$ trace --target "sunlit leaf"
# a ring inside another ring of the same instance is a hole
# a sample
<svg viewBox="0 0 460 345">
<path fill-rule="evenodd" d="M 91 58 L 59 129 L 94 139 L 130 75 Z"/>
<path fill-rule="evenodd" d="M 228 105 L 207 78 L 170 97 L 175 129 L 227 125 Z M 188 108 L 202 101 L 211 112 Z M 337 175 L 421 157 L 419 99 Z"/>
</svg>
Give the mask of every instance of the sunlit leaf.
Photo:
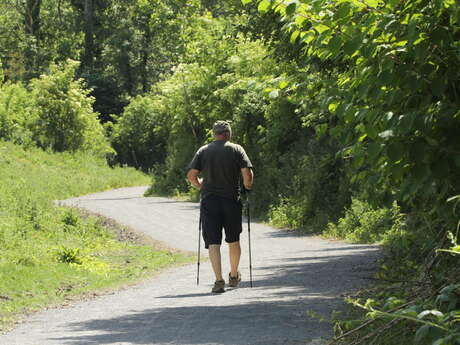
<svg viewBox="0 0 460 345">
<path fill-rule="evenodd" d="M 331 103 L 328 105 L 328 109 L 331 113 L 335 113 L 336 110 L 338 106 L 338 103 Z"/>
<path fill-rule="evenodd" d="M 258 10 L 261 12 L 266 12 L 269 8 L 271 6 L 271 2 L 268 0 L 263 0 L 259 3 L 258 8 Z"/>
<path fill-rule="evenodd" d="M 437 317 L 442 317 L 443 315 L 443 313 L 437 310 L 425 310 L 417 315 L 417 318 L 422 319 L 426 316 L 429 315 L 433 315 Z"/>
<path fill-rule="evenodd" d="M 290 39 L 291 43 L 294 43 L 296 41 L 300 34 L 300 30 L 296 30 L 292 32 Z"/>
<path fill-rule="evenodd" d="M 279 88 L 282 89 L 287 88 L 285 87 L 289 86 L 289 82 L 287 81 L 281 81 L 279 84 Z"/>
<path fill-rule="evenodd" d="M 269 98 L 274 99 L 278 98 L 279 96 L 279 90 L 277 89 L 272 91 L 269 94 Z"/>
<path fill-rule="evenodd" d="M 329 27 L 325 25 L 321 24 L 318 24 L 314 26 L 313 29 L 317 31 L 317 32 L 321 34 L 322 33 L 327 30 L 329 30 Z"/>
<path fill-rule="evenodd" d="M 380 133 L 379 132 L 379 137 L 383 138 L 384 139 L 388 139 L 394 136 L 393 130 L 388 130 L 384 131 Z"/>
</svg>

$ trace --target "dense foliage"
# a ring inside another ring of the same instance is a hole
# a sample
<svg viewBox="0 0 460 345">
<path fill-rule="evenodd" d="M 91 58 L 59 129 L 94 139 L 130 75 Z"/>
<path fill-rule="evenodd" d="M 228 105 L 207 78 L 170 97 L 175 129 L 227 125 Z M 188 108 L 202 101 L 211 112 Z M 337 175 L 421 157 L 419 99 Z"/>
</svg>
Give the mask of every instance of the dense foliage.
<svg viewBox="0 0 460 345">
<path fill-rule="evenodd" d="M 331 220 L 335 221 L 350 198 L 345 175 L 341 173 L 343 158 L 334 156 L 339 147 L 339 142 L 316 139 L 314 132 L 303 124 L 303 119 L 296 114 L 294 104 L 290 100 L 274 95 L 273 86 L 279 84 L 278 76 L 290 70 L 290 65 L 277 63 L 259 41 L 250 41 L 238 32 L 238 27 L 245 24 L 246 17 L 235 17 L 233 26 L 225 20 L 205 16 L 196 19 L 189 31 L 190 41 L 185 47 L 184 63 L 177 66 L 170 77 L 154 86 L 149 94 L 133 99 L 113 129 L 112 140 L 122 162 L 139 166 L 146 170 L 153 169 L 154 181 L 153 192 L 179 193 L 188 191 L 189 186 L 184 177 L 187 166 L 197 148 L 212 139 L 210 128 L 217 119 L 227 119 L 232 121 L 235 141 L 242 144 L 248 151 L 258 176 L 256 190 L 257 196 L 254 203 L 256 213 L 263 215 L 269 213 L 274 222 L 318 231 Z M 324 197 L 324 188 L 332 192 Z M 280 220 L 292 218 L 292 224 Z"/>
<path fill-rule="evenodd" d="M 376 207 L 387 207 L 396 201 L 406 215 L 404 222 L 396 213 L 390 217 L 395 225 L 387 224 L 387 234 L 393 233 L 386 242 L 396 255 L 392 258 L 401 269 L 382 272 L 383 278 L 392 281 L 410 275 L 417 283 L 408 282 L 378 295 L 377 299 L 394 301 L 386 304 L 376 301 L 360 306 L 372 312 L 371 317 L 391 320 L 382 324 L 370 336 L 353 342 L 374 341 L 386 331 L 401 335 L 406 327 L 392 327 L 403 319 L 403 325 L 418 323 L 415 341 L 419 343 L 454 344 L 459 343 L 458 324 L 458 259 L 434 254 L 435 246 L 445 246 L 448 233 L 455 248 L 458 217 L 447 200 L 459 193 L 460 142 L 458 136 L 460 125 L 459 72 L 460 60 L 458 50 L 460 7 L 455 1 L 326 1 L 274 1 L 265 0 L 256 2 L 261 13 L 272 11 L 278 14 L 285 33 L 295 45 L 302 47 L 297 59 L 310 74 L 321 76 L 318 87 L 322 89 L 316 103 L 318 107 L 316 112 L 305 116 L 319 135 L 337 139 L 344 144 L 339 154 L 350 162 L 347 167 L 355 195 Z M 328 225 L 329 233 L 359 240 L 363 233 L 375 240 L 382 236 L 382 228 L 375 225 L 386 212 L 364 208 L 356 201 L 337 225 Z M 286 97 L 297 96 L 297 106 L 301 108 L 308 100 L 295 81 L 284 88 Z M 445 291 L 451 292 L 449 308 L 442 306 Z M 407 261 L 401 268 L 400 262 L 404 257 Z M 378 305 L 388 312 L 378 310 Z M 398 229 L 392 230 L 399 223 Z"/>
<path fill-rule="evenodd" d="M 60 67 L 52 65 L 49 74 L 45 74 L 36 79 L 32 79 L 30 83 L 30 90 L 19 83 L 8 82 L 0 87 L 0 139 L 8 140 L 28 146 L 34 144 L 45 149 L 51 149 L 58 152 L 82 150 L 104 155 L 112 151 L 104 134 L 104 130 L 98 119 L 98 114 L 94 112 L 92 106 L 95 100 L 88 95 L 88 90 L 84 88 L 82 80 L 74 80 L 75 73 L 78 63 L 71 61 Z"/>
<path fill-rule="evenodd" d="M 422 344 L 457 344 L 460 300 L 458 253 L 458 205 L 460 190 L 460 54 L 460 6 L 456 0 L 251 0 L 203 1 L 149 0 L 74 0 L 67 2 L 32 0 L 25 2 L 6 0 L 0 4 L 0 57 L 2 65 L 0 96 L 0 138 L 29 147 L 35 145 L 57 151 L 92 151 L 101 154 L 111 153 L 98 120 L 102 121 L 116 155 L 109 155 L 111 165 L 126 164 L 153 173 L 152 193 L 193 193 L 185 179 L 186 168 L 197 148 L 212 140 L 210 129 L 215 119 L 231 120 L 236 141 L 244 146 L 254 164 L 256 179 L 253 201 L 255 214 L 280 227 L 298 228 L 356 242 L 383 242 L 388 256 L 377 278 L 387 283 L 369 292 L 369 302 L 352 301 L 369 314 L 355 314 L 358 320 L 339 322 L 336 330 L 345 344 L 415 342 Z M 355 329 L 356 323 L 364 322 L 369 326 Z"/>
<path fill-rule="evenodd" d="M 268 52 L 260 41 L 251 42 L 252 63 L 244 66 L 246 37 L 234 32 L 247 25 L 246 16 L 235 18 L 222 29 L 222 19 L 206 20 L 212 25 L 213 35 L 194 29 L 200 40 L 186 43 L 189 60 L 178 67 L 170 78 L 156 85 L 146 97 L 154 103 L 157 116 L 152 117 L 156 143 L 166 148 L 166 157 L 159 157 L 152 191 L 187 191 L 184 172 L 195 149 L 210 139 L 209 128 L 218 117 L 233 121 L 236 142 L 242 143 L 255 163 L 257 180 L 254 198 L 257 212 L 278 225 L 321 231 L 327 223 L 342 217 L 337 224 L 329 223 L 326 234 L 356 241 L 384 241 L 400 269 L 383 271 L 381 278 L 392 281 L 409 276 L 423 283 L 424 289 L 406 284 L 386 291 L 384 287 L 378 301 L 364 306 L 379 316 L 376 305 L 388 310 L 384 301 L 398 298 L 392 307 L 405 305 L 412 296 L 409 306 L 380 327 L 391 330 L 394 320 L 406 320 L 396 333 L 405 331 L 411 322 L 420 323 L 417 342 L 454 344 L 457 327 L 456 304 L 441 314 L 422 312 L 431 308 L 439 308 L 437 291 L 444 286 L 455 291 L 458 269 L 449 255 L 436 255 L 434 249 L 449 245 L 446 234 L 456 232 L 458 218 L 447 199 L 459 193 L 459 144 L 458 53 L 458 4 L 451 1 L 380 2 L 376 1 L 265 1 L 256 4 L 264 17 L 271 10 L 279 15 L 279 25 L 270 25 L 278 34 L 260 30 L 274 50 Z M 287 48 L 285 40 L 280 40 L 280 33 L 288 36 L 295 47 L 295 57 L 278 50 Z M 257 60 L 255 45 L 262 47 L 262 60 Z M 417 312 L 413 320 L 399 315 Z M 203 60 L 202 52 L 213 52 Z M 253 66 L 269 69 L 255 71 Z M 356 199 L 350 204 L 352 194 Z"/>
</svg>

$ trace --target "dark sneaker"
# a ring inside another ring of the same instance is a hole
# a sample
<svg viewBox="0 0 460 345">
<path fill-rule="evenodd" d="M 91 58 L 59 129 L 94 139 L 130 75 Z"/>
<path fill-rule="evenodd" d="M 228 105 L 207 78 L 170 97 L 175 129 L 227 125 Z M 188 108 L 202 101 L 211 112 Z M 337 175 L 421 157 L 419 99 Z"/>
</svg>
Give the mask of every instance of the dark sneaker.
<svg viewBox="0 0 460 345">
<path fill-rule="evenodd" d="M 224 290 L 225 285 L 225 281 L 223 280 L 217 280 L 218 281 L 215 281 L 213 289 L 212 287 L 212 292 L 215 293 L 221 293 L 225 292 L 225 288 Z"/>
<path fill-rule="evenodd" d="M 236 277 L 232 277 L 230 272 L 229 275 L 229 281 L 228 285 L 231 287 L 237 287 L 239 283 L 241 280 L 241 275 L 239 271 L 238 272 Z"/>
</svg>

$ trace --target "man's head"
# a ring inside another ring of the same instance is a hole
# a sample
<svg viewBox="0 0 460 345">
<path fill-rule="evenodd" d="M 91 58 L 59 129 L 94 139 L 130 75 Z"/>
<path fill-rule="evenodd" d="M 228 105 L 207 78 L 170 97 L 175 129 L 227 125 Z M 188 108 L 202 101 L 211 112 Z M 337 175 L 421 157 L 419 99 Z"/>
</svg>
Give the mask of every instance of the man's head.
<svg viewBox="0 0 460 345">
<path fill-rule="evenodd" d="M 230 124 L 226 121 L 219 120 L 214 123 L 213 128 L 213 133 L 215 138 L 219 140 L 230 140 L 231 136 L 231 128 Z"/>
</svg>

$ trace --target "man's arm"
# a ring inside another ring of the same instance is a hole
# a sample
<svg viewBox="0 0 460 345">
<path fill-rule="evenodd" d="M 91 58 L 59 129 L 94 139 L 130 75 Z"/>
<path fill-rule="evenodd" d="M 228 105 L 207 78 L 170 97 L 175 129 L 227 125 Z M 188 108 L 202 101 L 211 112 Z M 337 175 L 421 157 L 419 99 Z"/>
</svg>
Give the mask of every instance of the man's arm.
<svg viewBox="0 0 460 345">
<path fill-rule="evenodd" d="M 202 179 L 198 178 L 200 171 L 196 169 L 190 169 L 187 174 L 187 177 L 190 183 L 195 187 L 199 189 L 201 189 L 202 183 Z"/>
<path fill-rule="evenodd" d="M 241 168 L 241 172 L 242 174 L 244 187 L 248 190 L 251 190 L 252 188 L 254 176 L 253 172 L 251 168 Z"/>
</svg>

